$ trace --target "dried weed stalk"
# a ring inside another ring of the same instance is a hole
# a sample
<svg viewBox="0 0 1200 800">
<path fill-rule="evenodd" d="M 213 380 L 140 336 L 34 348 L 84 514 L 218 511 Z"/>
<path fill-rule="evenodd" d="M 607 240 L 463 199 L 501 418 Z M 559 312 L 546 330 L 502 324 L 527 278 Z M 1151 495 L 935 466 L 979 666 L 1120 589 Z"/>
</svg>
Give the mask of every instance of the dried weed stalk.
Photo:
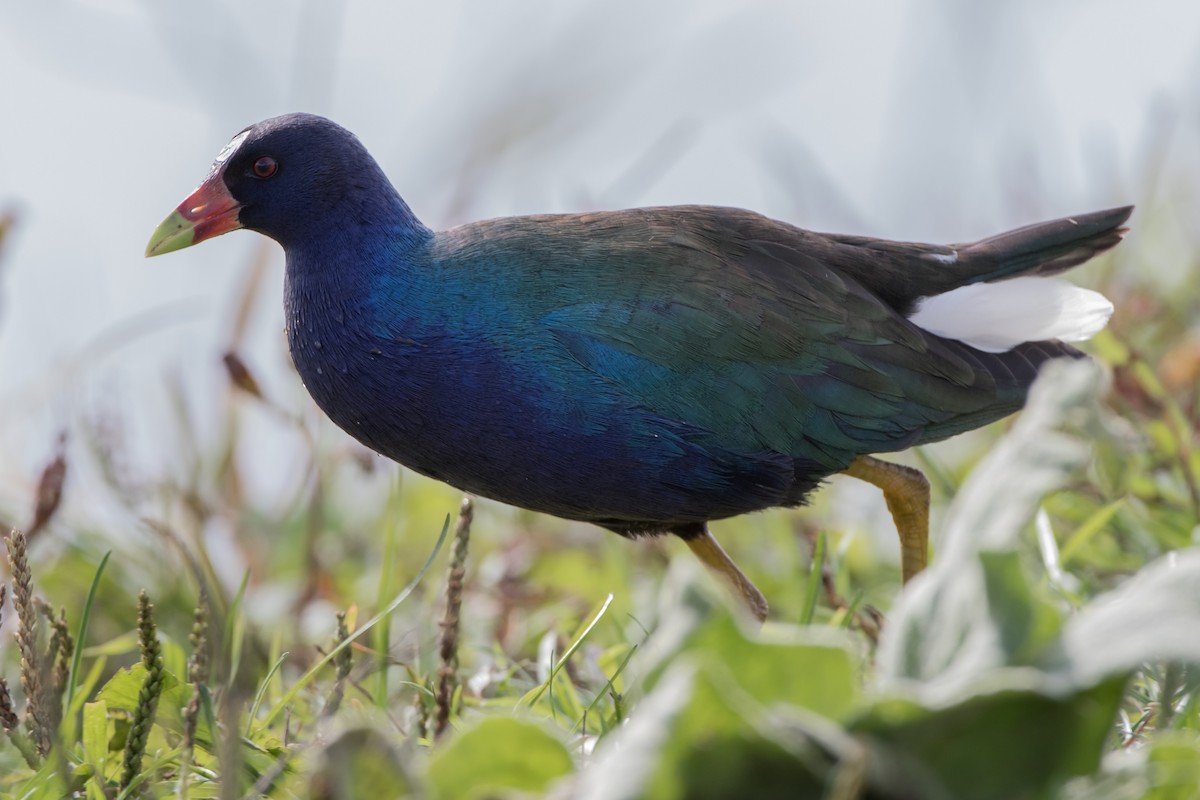
<svg viewBox="0 0 1200 800">
<path fill-rule="evenodd" d="M 195 745 L 195 738 L 201 705 L 203 688 L 210 672 L 208 628 L 209 600 L 205 584 L 201 582 L 197 603 L 194 612 L 194 621 L 189 639 L 192 649 L 188 662 L 188 680 L 192 685 L 192 694 L 182 713 L 184 730 L 184 742 L 180 760 L 178 797 L 187 798 L 188 786 Z"/>
<path fill-rule="evenodd" d="M 21 657 L 21 683 L 26 699 L 25 724 L 38 753 L 44 757 L 50 750 L 53 730 L 48 723 L 52 718 L 48 713 L 42 686 L 41 664 L 36 649 L 39 614 L 32 590 L 32 579 L 27 550 L 28 540 L 24 533 L 14 529 L 5 540 L 13 582 L 13 603 L 18 619 L 16 641 Z"/>
<path fill-rule="evenodd" d="M 56 454 L 43 470 L 38 483 L 33 516 L 27 531 L 27 538 L 32 539 L 45 527 L 60 506 L 67 470 L 65 455 L 66 433 L 59 433 Z"/>
<path fill-rule="evenodd" d="M 439 738 L 449 725 L 452 703 L 457 683 L 460 616 L 464 584 L 465 568 L 473 511 L 473 505 L 470 497 L 464 497 L 460 509 L 448 570 L 445 613 L 440 623 L 441 630 L 440 654 L 441 666 L 438 673 L 438 684 L 435 699 L 435 713 L 434 736 Z"/>
<path fill-rule="evenodd" d="M 344 696 L 345 686 L 352 667 L 352 655 L 350 647 L 345 647 L 334 656 L 334 662 L 336 669 L 335 681 L 322 712 L 322 717 L 330 717 L 337 711 Z M 346 624 L 346 612 L 337 613 L 337 624 L 334 647 L 341 645 L 349 637 L 350 632 Z"/>
</svg>

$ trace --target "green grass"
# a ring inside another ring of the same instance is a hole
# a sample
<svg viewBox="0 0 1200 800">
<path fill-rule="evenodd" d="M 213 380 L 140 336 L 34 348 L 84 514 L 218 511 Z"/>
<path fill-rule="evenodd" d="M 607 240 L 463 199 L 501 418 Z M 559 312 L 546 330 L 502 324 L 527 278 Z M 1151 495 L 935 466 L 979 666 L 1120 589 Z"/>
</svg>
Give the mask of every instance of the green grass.
<svg viewBox="0 0 1200 800">
<path fill-rule="evenodd" d="M 716 535 L 772 602 L 772 622 L 756 631 L 676 541 L 626 542 L 600 531 L 479 501 L 467 531 L 455 491 L 385 465 L 311 424 L 297 387 L 268 387 L 298 403 L 285 412 L 239 372 L 236 391 L 210 401 L 222 416 L 221 436 L 206 443 L 179 399 L 177 460 L 169 475 L 128 477 L 118 466 L 124 443 L 107 429 L 82 419 L 67 459 L 69 493 L 77 475 L 130 521 L 125 527 L 56 513 L 50 496 L 46 523 L 26 550 L 35 600 L 19 615 L 6 603 L 0 667 L 18 726 L 0 741 L 1 797 L 609 797 L 764 797 L 1029 797 L 1184 798 L 1200 793 L 1200 559 L 1196 556 L 1200 349 L 1188 344 L 1189 309 L 1200 307 L 1194 283 L 1173 297 L 1112 285 L 1117 305 L 1141 310 L 1118 318 L 1092 348 L 1113 373 L 1110 384 L 1085 369 L 1057 371 L 1022 417 L 915 455 L 934 483 L 935 567 L 915 592 L 899 592 L 897 567 L 866 528 L 875 517 L 841 512 L 826 490 L 806 509 L 755 515 L 716 525 Z M 244 430 L 265 414 L 287 425 L 305 461 L 295 497 L 274 504 L 252 496 L 238 466 Z M 24 723 L 31 685 L 36 719 L 53 721 L 48 747 Z M 54 623 L 61 607 L 75 639 L 69 656 Z M 138 596 L 143 588 L 154 607 L 143 614 L 139 643 Z M 12 630 L 30 642 L 24 664 Z M 1110 274 L 1136 275 L 1133 262 Z"/>
</svg>

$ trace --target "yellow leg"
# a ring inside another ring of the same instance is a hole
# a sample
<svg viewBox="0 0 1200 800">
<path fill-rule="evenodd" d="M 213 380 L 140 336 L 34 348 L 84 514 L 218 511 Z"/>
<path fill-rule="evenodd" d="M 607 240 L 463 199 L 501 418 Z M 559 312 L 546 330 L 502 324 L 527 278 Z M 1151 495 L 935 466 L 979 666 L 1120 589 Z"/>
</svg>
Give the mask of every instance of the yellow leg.
<svg viewBox="0 0 1200 800">
<path fill-rule="evenodd" d="M 704 525 L 698 525 L 699 532 L 694 534 L 690 531 L 682 537 L 696 556 L 730 585 L 737 595 L 742 598 L 755 618 L 760 622 L 767 620 L 768 604 L 763 594 L 759 591 L 722 548 Z"/>
<path fill-rule="evenodd" d="M 930 489 L 928 481 L 922 473 L 914 468 L 882 461 L 869 456 L 860 456 L 846 469 L 844 473 L 876 485 L 883 491 L 888 508 L 892 515 L 900 538 L 902 577 L 905 583 L 926 567 L 928 555 Z"/>
</svg>

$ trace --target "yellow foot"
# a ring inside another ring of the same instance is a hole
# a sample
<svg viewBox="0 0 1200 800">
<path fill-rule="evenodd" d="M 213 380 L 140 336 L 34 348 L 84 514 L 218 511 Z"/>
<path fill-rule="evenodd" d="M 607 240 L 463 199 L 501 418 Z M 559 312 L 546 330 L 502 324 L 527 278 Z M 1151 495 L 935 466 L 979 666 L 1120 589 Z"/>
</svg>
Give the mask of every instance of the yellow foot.
<svg viewBox="0 0 1200 800">
<path fill-rule="evenodd" d="M 697 525 L 698 533 L 693 533 L 693 529 L 688 529 L 682 537 L 696 556 L 730 585 L 736 594 L 743 599 L 751 612 L 760 623 L 766 620 L 769 607 L 764 596 L 732 560 L 707 529 L 707 525 Z"/>
<path fill-rule="evenodd" d="M 860 456 L 846 469 L 844 473 L 876 485 L 883 491 L 888 508 L 892 515 L 900 538 L 902 577 L 905 583 L 926 567 L 928 555 L 930 490 L 928 481 L 922 473 L 914 468 L 882 461 L 869 456 Z"/>
</svg>

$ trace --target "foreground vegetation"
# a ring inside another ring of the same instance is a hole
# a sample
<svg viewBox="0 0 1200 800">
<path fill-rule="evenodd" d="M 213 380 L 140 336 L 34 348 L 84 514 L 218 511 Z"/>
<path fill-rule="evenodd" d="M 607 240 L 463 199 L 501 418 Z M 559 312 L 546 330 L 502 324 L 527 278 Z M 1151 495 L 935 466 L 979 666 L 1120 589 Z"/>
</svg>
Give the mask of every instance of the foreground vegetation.
<svg viewBox="0 0 1200 800">
<path fill-rule="evenodd" d="M 628 543 L 598 531 L 483 503 L 466 505 L 452 490 L 394 470 L 269 399 L 235 351 L 223 361 L 231 379 L 218 441 L 204 441 L 186 401 L 178 400 L 178 468 L 150 476 L 128 465 L 113 421 L 80 420 L 76 446 L 49 459 L 28 524 L 5 539 L 10 574 L 0 658 L 0 797 L 573 797 L 1182 798 L 1200 796 L 1200 564 L 1200 460 L 1195 452 L 1200 351 L 1185 329 L 1196 298 L 1158 299 L 1129 291 L 1117 307 L 1135 309 L 1095 343 L 1112 376 L 1087 364 L 1054 364 L 1019 419 L 952 446 L 915 454 L 935 485 L 935 566 L 907 591 L 899 592 L 897 571 L 861 528 L 869 518 L 840 515 L 823 492 L 812 509 L 758 515 L 717 525 L 716 533 L 772 602 L 772 621 L 757 631 L 674 541 Z M 287 430 L 305 456 L 293 499 L 274 503 L 257 500 L 242 471 L 245 428 L 266 418 Z M 57 511 L 79 475 L 94 477 L 90 490 L 118 511 L 89 522 Z"/>
</svg>

